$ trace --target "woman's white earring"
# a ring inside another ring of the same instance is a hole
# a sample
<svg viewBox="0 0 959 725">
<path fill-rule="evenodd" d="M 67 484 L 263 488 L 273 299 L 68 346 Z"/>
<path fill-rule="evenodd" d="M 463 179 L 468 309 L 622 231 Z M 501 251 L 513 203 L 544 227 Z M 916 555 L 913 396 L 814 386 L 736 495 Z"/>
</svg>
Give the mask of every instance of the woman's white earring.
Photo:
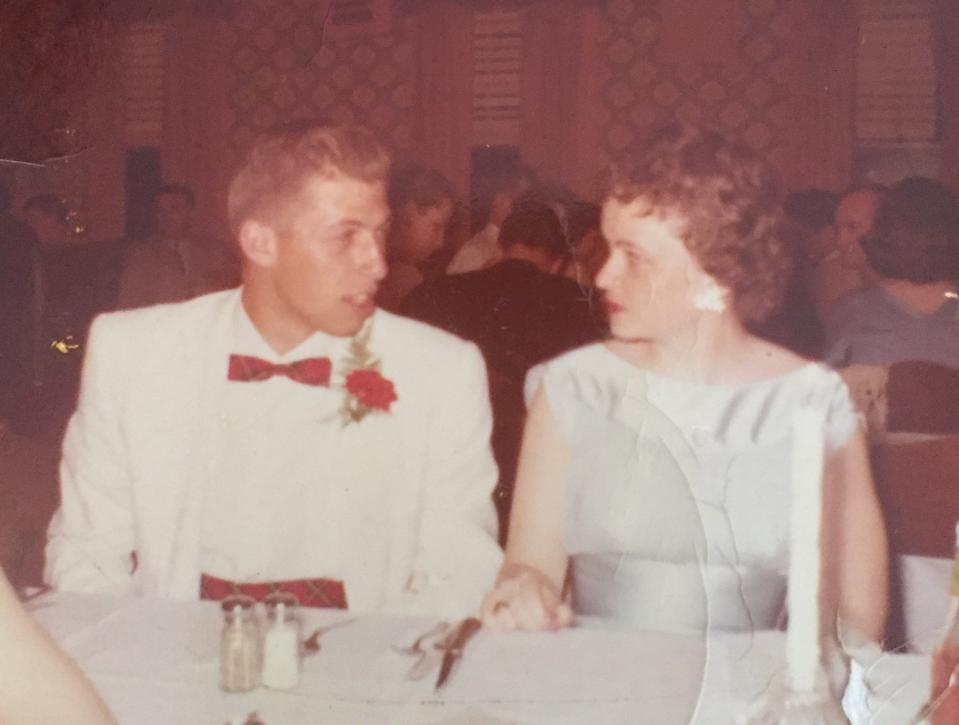
<svg viewBox="0 0 959 725">
<path fill-rule="evenodd" d="M 695 309 L 703 311 L 722 312 L 726 310 L 727 306 L 727 291 L 721 288 L 714 283 L 699 291 L 693 299 L 693 305 Z"/>
</svg>

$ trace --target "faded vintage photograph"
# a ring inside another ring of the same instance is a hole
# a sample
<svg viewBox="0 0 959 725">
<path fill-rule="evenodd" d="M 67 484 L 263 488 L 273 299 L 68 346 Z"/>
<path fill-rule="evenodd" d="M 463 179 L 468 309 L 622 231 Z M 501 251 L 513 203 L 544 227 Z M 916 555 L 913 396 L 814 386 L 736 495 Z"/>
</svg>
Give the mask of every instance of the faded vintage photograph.
<svg viewBox="0 0 959 725">
<path fill-rule="evenodd" d="M 5 725 L 959 725 L 959 0 L 2 0 L 0 15 L 0 720 Z"/>
</svg>

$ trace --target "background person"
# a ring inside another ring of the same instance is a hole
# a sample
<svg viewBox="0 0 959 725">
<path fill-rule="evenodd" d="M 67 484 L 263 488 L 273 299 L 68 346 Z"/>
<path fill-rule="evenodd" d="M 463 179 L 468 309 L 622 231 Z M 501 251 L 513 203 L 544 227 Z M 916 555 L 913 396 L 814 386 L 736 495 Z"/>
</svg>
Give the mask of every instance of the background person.
<svg viewBox="0 0 959 725">
<path fill-rule="evenodd" d="M 501 475 L 496 497 L 503 535 L 507 521 L 524 418 L 523 383 L 529 368 L 565 351 L 601 338 L 603 330 L 602 317 L 590 290 L 557 273 L 569 253 L 557 214 L 543 201 L 518 201 L 500 229 L 499 243 L 506 256 L 487 269 L 430 280 L 411 294 L 400 308 L 401 313 L 446 330 L 477 344 L 486 359 L 494 415 L 493 448 Z"/>
<path fill-rule="evenodd" d="M 827 361 L 834 366 L 862 365 L 884 365 L 917 359 L 959 369 L 959 203 L 947 187 L 931 179 L 915 177 L 898 182 L 883 197 L 871 232 L 860 242 L 876 281 L 871 285 L 851 292 L 839 299 L 830 312 L 827 327 Z"/>
<path fill-rule="evenodd" d="M 389 268 L 378 295 L 379 305 L 394 311 L 406 296 L 425 280 L 425 263 L 444 246 L 448 226 L 455 207 L 455 194 L 448 180 L 440 173 L 422 166 L 412 165 L 394 170 L 390 176 L 389 201 L 392 214 L 387 249 Z"/>
<path fill-rule="evenodd" d="M 125 253 L 120 278 L 116 307 L 126 309 L 187 300 L 205 293 L 236 286 L 239 282 L 239 266 L 235 254 L 220 242 L 199 238 L 192 229 L 192 220 L 195 202 L 193 191 L 183 185 L 165 184 L 158 189 L 153 199 L 154 233 L 144 241 L 134 243 Z"/>
</svg>

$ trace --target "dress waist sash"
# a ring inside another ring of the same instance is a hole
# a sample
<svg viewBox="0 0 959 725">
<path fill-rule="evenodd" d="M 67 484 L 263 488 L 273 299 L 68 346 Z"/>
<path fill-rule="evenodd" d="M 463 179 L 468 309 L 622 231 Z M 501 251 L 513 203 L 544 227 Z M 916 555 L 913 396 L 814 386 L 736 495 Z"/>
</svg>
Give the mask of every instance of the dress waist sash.
<svg viewBox="0 0 959 725">
<path fill-rule="evenodd" d="M 740 631 L 775 628 L 784 606 L 786 578 L 777 572 L 755 568 L 709 565 L 698 562 L 673 562 L 652 560 L 631 554 L 604 552 L 579 554 L 571 556 L 573 605 L 574 611 L 581 614 L 619 621 L 639 629 L 678 633 L 704 633 L 708 630 Z"/>
</svg>

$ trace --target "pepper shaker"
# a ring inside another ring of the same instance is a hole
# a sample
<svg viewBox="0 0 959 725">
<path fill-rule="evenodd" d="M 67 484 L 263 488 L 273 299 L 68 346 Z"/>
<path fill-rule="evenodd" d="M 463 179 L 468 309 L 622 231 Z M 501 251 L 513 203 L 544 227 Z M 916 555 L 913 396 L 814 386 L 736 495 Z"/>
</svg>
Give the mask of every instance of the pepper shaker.
<svg viewBox="0 0 959 725">
<path fill-rule="evenodd" d="M 244 595 L 231 595 L 223 600 L 221 606 L 224 616 L 220 652 L 220 685 L 223 690 L 229 692 L 248 692 L 259 686 L 261 661 L 259 635 L 254 614 L 254 599 Z"/>
</svg>

